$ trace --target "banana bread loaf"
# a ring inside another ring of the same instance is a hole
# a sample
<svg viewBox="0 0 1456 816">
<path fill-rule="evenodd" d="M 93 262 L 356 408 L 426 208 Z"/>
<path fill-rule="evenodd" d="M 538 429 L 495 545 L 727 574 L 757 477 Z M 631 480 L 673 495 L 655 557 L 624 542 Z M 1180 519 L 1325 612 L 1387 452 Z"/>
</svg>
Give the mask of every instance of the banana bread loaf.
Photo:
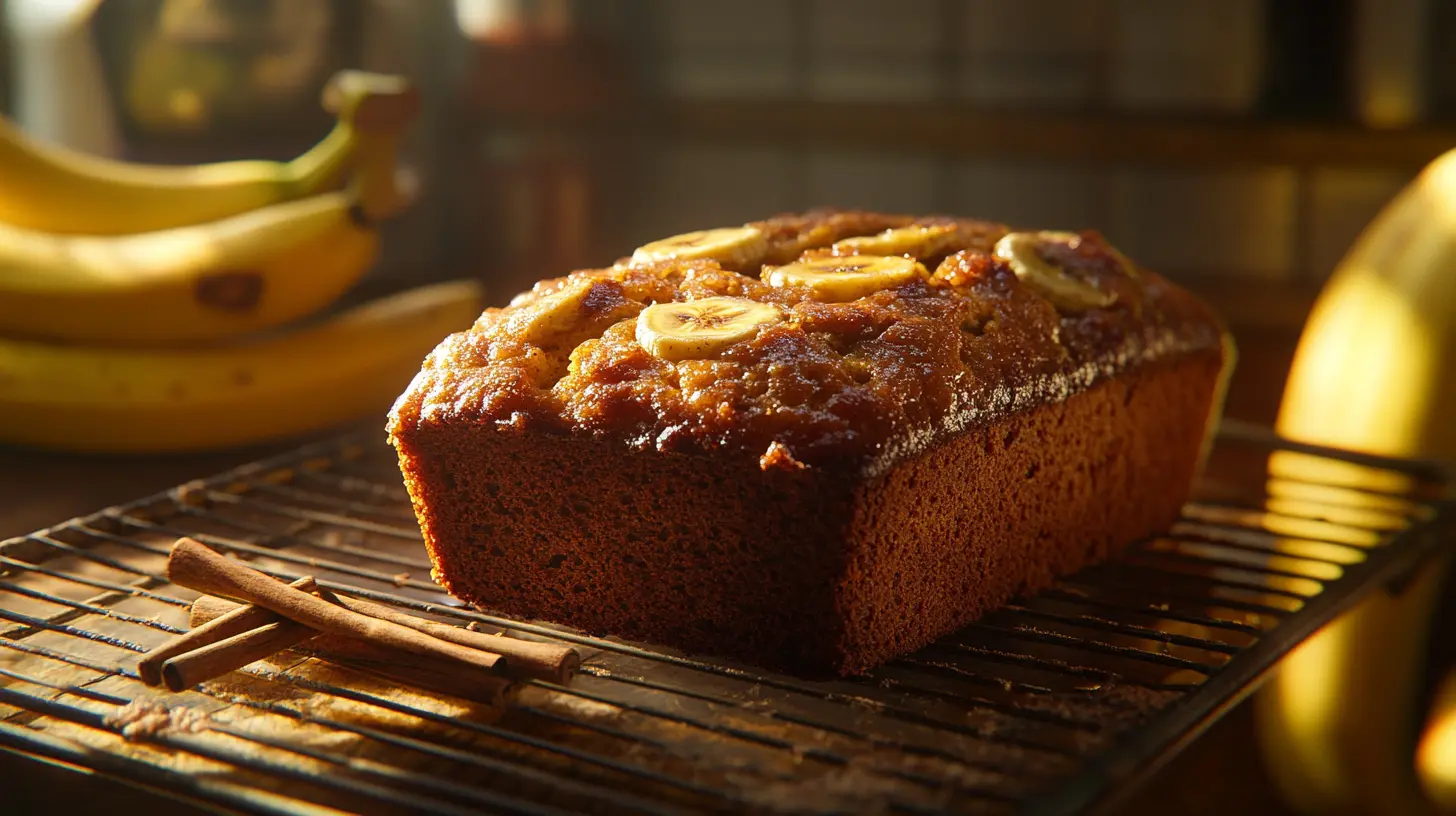
<svg viewBox="0 0 1456 816">
<path fill-rule="evenodd" d="M 805 675 L 856 674 L 947 634 L 1021 593 L 1034 591 L 1172 523 L 1190 490 L 1232 361 L 1232 348 L 1215 316 L 1190 294 L 1132 263 L 1095 233 L 1014 232 L 999 223 L 815 210 L 651 243 L 614 265 L 543 282 L 439 345 L 390 414 L 389 429 L 438 580 L 455 596 L 484 608 Z"/>
</svg>

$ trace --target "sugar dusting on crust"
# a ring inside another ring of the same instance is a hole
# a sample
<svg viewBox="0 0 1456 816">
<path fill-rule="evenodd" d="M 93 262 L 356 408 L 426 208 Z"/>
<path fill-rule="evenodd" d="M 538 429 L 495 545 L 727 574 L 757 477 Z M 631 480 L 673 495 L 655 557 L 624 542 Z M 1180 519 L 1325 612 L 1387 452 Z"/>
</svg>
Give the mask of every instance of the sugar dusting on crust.
<svg viewBox="0 0 1456 816">
<path fill-rule="evenodd" d="M 636 448 L 689 453 L 740 452 L 768 468 L 848 464 L 874 473 L 948 435 L 1008 412 L 1065 399 L 1101 380 L 1151 361 L 1193 350 L 1218 350 L 1222 333 L 1215 319 L 1195 299 L 1150 272 L 1130 270 L 1122 256 L 1093 232 L 1055 260 L 1116 298 L 1110 307 L 1064 315 L 990 253 L 1006 227 L 985 221 L 819 212 L 754 222 L 769 237 L 768 263 L 781 263 L 824 250 L 836 241 L 914 223 L 954 226 L 951 240 L 939 229 L 932 254 L 917 255 L 933 275 L 847 303 L 818 303 L 805 288 L 778 288 L 709 260 L 626 263 L 541 282 L 506 308 L 488 310 L 470 331 L 450 337 L 435 350 L 391 414 L 390 433 L 436 423 L 470 422 L 502 429 L 588 436 Z M 725 295 L 778 304 L 788 318 L 709 358 L 669 362 L 652 356 L 636 341 L 634 320 L 647 305 Z"/>
<path fill-rule="evenodd" d="M 171 706 L 156 700 L 137 699 L 107 715 L 104 720 L 107 726 L 118 729 L 127 740 L 147 740 L 164 733 L 198 733 L 209 729 L 211 725 L 208 715 L 186 706 Z"/>
</svg>

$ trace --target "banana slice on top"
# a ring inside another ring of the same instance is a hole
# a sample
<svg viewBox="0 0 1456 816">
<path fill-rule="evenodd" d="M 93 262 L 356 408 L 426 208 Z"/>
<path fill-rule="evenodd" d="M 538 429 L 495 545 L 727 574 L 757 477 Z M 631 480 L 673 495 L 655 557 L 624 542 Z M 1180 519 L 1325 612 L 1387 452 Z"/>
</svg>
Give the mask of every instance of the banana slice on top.
<svg viewBox="0 0 1456 816">
<path fill-rule="evenodd" d="M 916 225 L 890 229 L 876 235 L 847 238 L 834 243 L 830 249 L 837 255 L 910 255 L 918 258 L 935 255 L 944 249 L 954 238 L 957 231 L 953 225 Z"/>
<path fill-rule="evenodd" d="M 818 300 L 829 302 L 844 302 L 860 299 L 880 290 L 898 286 L 927 275 L 925 267 L 915 260 L 900 256 L 883 257 L 864 255 L 853 255 L 841 257 L 824 257 L 801 261 L 768 270 L 763 280 L 775 287 L 802 286 L 809 288 Z"/>
<path fill-rule="evenodd" d="M 572 332 L 580 321 L 583 313 L 583 302 L 591 289 L 592 282 L 588 280 L 572 282 L 556 292 L 542 296 L 530 304 L 523 307 L 510 318 L 517 327 L 518 336 L 526 342 L 539 346 L 553 345 L 561 337 Z M 513 300 L 513 305 L 518 305 L 517 301 L 525 302 L 524 293 Z"/>
<path fill-rule="evenodd" d="M 767 237 L 757 227 L 743 226 L 695 231 L 649 243 L 635 250 L 631 259 L 633 263 L 645 263 L 672 259 L 683 260 L 712 259 L 729 268 L 742 268 L 757 263 L 768 251 Z"/>
<path fill-rule="evenodd" d="M 737 297 L 717 296 L 686 302 L 657 303 L 639 313 L 635 334 L 638 343 L 656 357 L 670 361 L 705 358 L 736 343 L 754 336 L 760 328 L 784 320 L 784 315 L 778 306 Z"/>
<path fill-rule="evenodd" d="M 1000 239 L 994 247 L 993 254 L 1008 263 L 1018 278 L 1044 296 L 1061 311 L 1076 312 L 1109 306 L 1116 300 L 1115 294 L 1101 290 L 1091 284 L 1068 275 L 1065 271 L 1046 261 L 1038 251 L 1038 245 L 1044 242 L 1072 244 L 1081 240 L 1080 236 L 1071 232 L 1041 231 L 1037 232 L 1012 232 Z"/>
</svg>

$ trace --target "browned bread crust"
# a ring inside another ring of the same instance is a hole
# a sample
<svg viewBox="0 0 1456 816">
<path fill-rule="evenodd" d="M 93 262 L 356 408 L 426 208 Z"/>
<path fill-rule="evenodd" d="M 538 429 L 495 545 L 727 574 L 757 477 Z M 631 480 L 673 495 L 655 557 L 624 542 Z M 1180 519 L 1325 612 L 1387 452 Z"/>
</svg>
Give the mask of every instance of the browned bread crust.
<svg viewBox="0 0 1456 816">
<path fill-rule="evenodd" d="M 802 673 L 857 673 L 945 634 L 1024 591 L 1034 590 L 1170 523 L 1187 495 L 1231 359 L 1220 324 L 1197 299 L 1152 273 L 1136 269 L 1095 234 L 1040 248 L 1042 257 L 1113 299 L 1103 308 L 1060 309 L 988 253 L 1007 228 L 987 222 L 816 211 L 754 223 L 768 241 L 735 272 L 712 260 L 620 263 L 544 282 L 440 344 L 394 409 L 388 423 L 439 580 L 455 595 L 486 608 Z M 934 240 L 911 250 L 929 274 L 849 302 L 825 304 L 803 286 L 774 287 L 747 271 L 826 253 L 835 241 L 913 224 L 938 225 Z M 703 359 L 665 360 L 648 353 L 633 331 L 644 306 L 722 295 L 779 305 L 785 318 Z"/>
</svg>

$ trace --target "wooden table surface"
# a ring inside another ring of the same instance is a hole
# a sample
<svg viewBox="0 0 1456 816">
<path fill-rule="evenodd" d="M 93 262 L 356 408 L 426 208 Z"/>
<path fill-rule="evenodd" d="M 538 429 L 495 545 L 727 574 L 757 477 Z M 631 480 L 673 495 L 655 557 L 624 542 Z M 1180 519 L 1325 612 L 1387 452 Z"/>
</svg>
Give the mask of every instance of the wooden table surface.
<svg viewBox="0 0 1456 816">
<path fill-rule="evenodd" d="M 87 456 L 0 447 L 0 540 L 32 531 L 80 515 L 151 494 L 192 479 L 226 470 L 253 460 L 282 452 L 298 443 L 281 443 L 226 452 L 162 457 Z"/>
</svg>

